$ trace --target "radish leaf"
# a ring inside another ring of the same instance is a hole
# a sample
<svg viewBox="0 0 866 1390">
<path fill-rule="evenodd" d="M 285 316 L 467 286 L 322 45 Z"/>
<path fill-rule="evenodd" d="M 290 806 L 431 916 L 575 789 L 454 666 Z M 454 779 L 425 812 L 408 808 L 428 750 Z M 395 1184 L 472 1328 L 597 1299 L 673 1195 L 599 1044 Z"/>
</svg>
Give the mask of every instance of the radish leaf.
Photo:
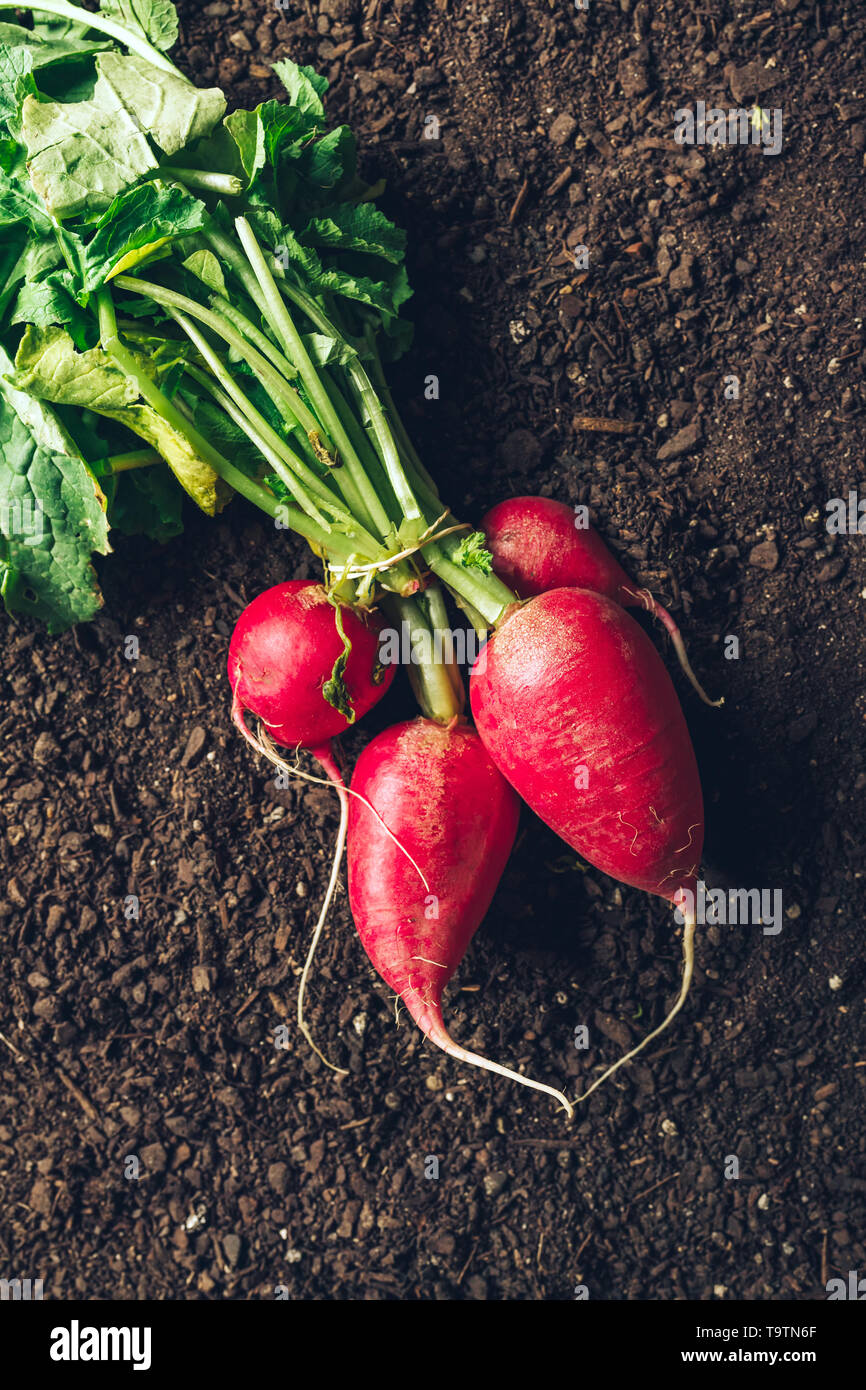
<svg viewBox="0 0 866 1390">
<path fill-rule="evenodd" d="M 98 77 L 97 88 L 104 92 L 112 92 L 118 103 L 132 115 L 141 130 L 150 136 L 158 147 L 169 157 L 191 142 L 207 137 L 225 113 L 226 99 L 218 88 L 196 88 L 180 77 L 162 71 L 136 55 L 125 55 L 110 51 L 101 53 L 95 58 Z"/>
<path fill-rule="evenodd" d="M 37 92 L 32 74 L 33 60 L 30 51 L 24 46 L 11 46 L 0 40 L 0 121 L 5 122 L 10 129 L 16 125 L 21 104 L 25 96 Z"/>
<path fill-rule="evenodd" d="M 8 226 L 18 223 L 24 223 L 35 233 L 41 236 L 52 235 L 54 228 L 44 203 L 29 181 L 24 148 L 14 140 L 0 140 L 0 226 Z"/>
<path fill-rule="evenodd" d="M 103 603 L 90 557 L 92 552 L 109 553 L 106 501 L 95 477 L 53 415 L 38 402 L 0 381 L 0 552 L 0 593 L 9 612 L 23 612 L 42 621 L 53 634 L 94 614 Z M 5 371 L 12 365 L 0 349 L 0 370 Z"/>
<path fill-rule="evenodd" d="M 102 13 L 123 24 L 134 32 L 139 32 L 155 47 L 164 52 L 170 49 L 176 41 L 179 29 L 177 12 L 171 0 L 100 0 L 99 7 Z"/>
<path fill-rule="evenodd" d="M 193 234 L 205 226 L 209 218 L 205 205 L 176 184 L 153 180 L 131 189 L 116 197 L 97 223 L 93 237 L 82 254 L 83 290 L 91 292 L 115 276 L 125 272 L 176 238 Z"/>
<path fill-rule="evenodd" d="M 140 400 L 137 386 L 100 347 L 78 353 L 70 336 L 60 328 L 34 329 L 28 325 L 16 356 L 13 386 L 52 403 L 84 407 L 121 424 L 146 441 L 162 455 L 184 489 L 207 515 L 216 515 L 228 498 L 227 490 L 209 465 L 199 458 L 191 445 L 151 406 Z M 136 354 L 136 362 L 146 374 L 151 374 L 154 357 Z"/>
<path fill-rule="evenodd" d="M 472 532 L 463 539 L 457 549 L 455 557 L 456 561 L 468 569 L 477 569 L 486 574 L 492 573 L 493 565 L 493 556 L 487 548 L 486 538 L 483 532 Z"/>
<path fill-rule="evenodd" d="M 87 210 L 104 210 L 116 195 L 159 166 L 145 136 L 102 78 L 97 80 L 93 99 L 65 104 L 26 97 L 21 108 L 22 136 L 28 152 L 28 167 L 31 183 L 53 216 L 61 219 Z"/>
<path fill-rule="evenodd" d="M 210 250 L 204 249 L 193 253 L 183 261 L 184 268 L 212 290 L 221 296 L 226 297 L 226 287 L 224 277 L 216 256 Z"/>
<path fill-rule="evenodd" d="M 0 44 L 27 49 L 33 70 L 72 62 L 79 63 L 95 52 L 109 47 L 111 41 L 106 37 L 89 41 L 50 32 L 43 33 L 5 22 L 0 24 Z"/>
<path fill-rule="evenodd" d="M 17 297 L 10 316 L 10 324 L 31 323 L 39 327 L 64 325 L 78 347 L 85 348 L 92 333 L 92 318 L 82 309 L 73 296 L 73 278 L 68 270 L 51 272 L 41 280 L 30 280 L 23 285 Z"/>
<path fill-rule="evenodd" d="M 271 65 L 287 92 L 291 106 L 315 116 L 324 122 L 324 107 L 321 99 L 330 85 L 327 78 L 317 73 L 310 66 L 300 66 L 289 60 L 281 60 Z"/>
<path fill-rule="evenodd" d="M 406 236 L 404 231 L 395 227 L 381 210 L 368 202 L 357 205 L 345 204 L 333 208 L 324 216 L 311 219 L 299 237 L 304 244 L 341 249 L 380 257 L 396 265 L 401 264 L 405 256 Z"/>
</svg>

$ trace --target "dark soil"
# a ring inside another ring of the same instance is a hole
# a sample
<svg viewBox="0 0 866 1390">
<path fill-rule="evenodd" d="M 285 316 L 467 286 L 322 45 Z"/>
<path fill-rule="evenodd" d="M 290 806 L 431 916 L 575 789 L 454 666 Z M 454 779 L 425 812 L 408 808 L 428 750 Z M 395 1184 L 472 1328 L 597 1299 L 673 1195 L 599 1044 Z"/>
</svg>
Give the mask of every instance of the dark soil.
<svg viewBox="0 0 866 1390">
<path fill-rule="evenodd" d="M 124 541 L 102 566 L 106 616 L 57 640 L 12 624 L 4 628 L 0 1161 L 0 1275 L 44 1278 L 46 1297 L 209 1299 L 290 1296 L 321 1299 L 570 1299 L 579 1283 L 602 1299 L 817 1299 L 828 1278 L 866 1267 L 863 996 L 865 538 L 825 530 L 826 501 L 865 486 L 862 435 L 866 391 L 864 171 L 866 14 L 855 4 L 778 0 L 591 3 L 588 14 L 561 0 L 388 0 L 273 3 L 183 4 L 183 61 L 201 82 L 220 82 L 238 104 L 278 94 L 267 65 L 281 54 L 314 64 L 332 78 L 331 114 L 358 129 L 367 177 L 387 177 L 386 207 L 409 228 L 417 344 L 394 374 L 397 401 L 454 510 L 476 518 L 498 497 L 528 490 L 583 503 L 632 573 L 671 601 L 704 684 L 727 704 L 708 711 L 676 675 L 701 763 L 708 805 L 707 880 L 782 889 L 785 926 L 773 937 L 754 927 L 701 929 L 695 990 L 675 1029 L 565 1124 L 546 1099 L 456 1065 L 423 1043 L 366 963 L 341 893 L 311 988 L 309 1019 L 321 1047 L 351 1074 L 337 1079 L 301 1042 L 293 1025 L 297 979 L 328 872 L 337 806 L 323 788 L 279 790 L 229 726 L 224 661 L 239 603 L 277 579 L 314 573 L 302 546 L 235 504 L 217 524 L 190 515 L 187 539 L 163 549 Z M 679 981 L 679 948 L 667 907 L 586 871 L 529 813 L 494 905 L 447 997 L 455 1036 L 574 1093 L 663 1015 Z M 783 152 L 675 145 L 677 107 L 753 104 L 783 108 Z M 344 748 L 350 761 L 374 730 L 412 710 L 403 683 Z M 586 432 L 577 416 L 636 422 L 633 433 Z M 590 1051 L 573 1047 L 579 1023 L 590 1024 Z M 141 660 L 124 659 L 127 634 L 139 636 Z M 439 401 L 424 399 L 429 374 L 440 378 Z M 575 270 L 574 247 L 586 244 L 589 269 Z M 126 920 L 127 894 L 140 898 L 140 918 Z M 291 1048 L 274 1047 L 284 1021 Z"/>
</svg>

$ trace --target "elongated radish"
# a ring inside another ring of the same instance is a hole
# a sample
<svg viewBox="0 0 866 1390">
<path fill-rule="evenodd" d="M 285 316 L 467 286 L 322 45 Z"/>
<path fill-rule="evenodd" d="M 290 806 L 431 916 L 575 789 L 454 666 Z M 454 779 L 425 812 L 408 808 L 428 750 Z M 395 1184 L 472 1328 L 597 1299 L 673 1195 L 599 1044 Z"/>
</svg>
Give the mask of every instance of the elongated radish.
<svg viewBox="0 0 866 1390">
<path fill-rule="evenodd" d="M 476 732 L 463 723 L 446 728 L 423 718 L 386 729 L 367 746 L 356 765 L 350 788 L 365 798 L 350 805 L 348 839 L 348 886 L 352 914 L 363 945 L 375 969 L 402 1000 L 422 1032 L 449 1055 L 554 1096 L 571 1113 L 570 1104 L 560 1092 L 461 1047 L 450 1036 L 442 1018 L 441 997 L 490 904 L 515 838 L 519 801 L 489 757 Z M 414 862 L 394 844 L 396 839 Z"/>
<path fill-rule="evenodd" d="M 687 907 L 694 894 L 703 841 L 703 805 L 698 770 L 688 730 L 671 680 L 652 642 L 630 615 L 609 597 L 581 588 L 554 589 L 511 609 L 485 648 L 486 660 L 477 662 L 470 681 L 471 706 L 478 732 L 494 762 L 531 808 L 585 859 L 614 878 Z M 681 993 L 665 1022 L 588 1089 L 582 1098 L 668 1026 L 685 1001 L 692 975 L 694 920 L 687 916 L 683 936 L 684 967 Z"/>
<path fill-rule="evenodd" d="M 706 694 L 691 667 L 680 631 L 672 616 L 647 589 L 637 589 L 593 527 L 577 527 L 575 512 L 563 503 L 543 497 L 523 496 L 501 501 L 486 514 L 481 523 L 497 575 L 524 599 L 561 587 L 586 588 L 605 595 L 627 608 L 643 608 L 660 621 L 668 631 L 683 671 L 703 702 L 718 707 L 724 700 L 712 701 Z"/>
<path fill-rule="evenodd" d="M 319 762 L 337 792 L 340 803 L 340 820 L 329 882 L 301 978 L 298 995 L 298 1025 L 305 1038 L 326 1064 L 333 1066 L 315 1044 L 303 1014 L 304 995 L 311 965 L 336 887 L 348 824 L 348 795 L 334 757 L 332 740 L 381 699 L 394 677 L 396 666 L 381 666 L 378 661 L 378 624 L 360 618 L 354 610 L 331 600 L 321 585 L 306 581 L 287 581 L 263 592 L 246 607 L 234 629 L 228 657 L 228 674 L 233 694 L 232 717 L 249 744 L 275 762 L 267 744 L 250 731 L 245 715 L 248 709 L 260 719 L 272 741 L 285 747 L 308 749 Z"/>
</svg>

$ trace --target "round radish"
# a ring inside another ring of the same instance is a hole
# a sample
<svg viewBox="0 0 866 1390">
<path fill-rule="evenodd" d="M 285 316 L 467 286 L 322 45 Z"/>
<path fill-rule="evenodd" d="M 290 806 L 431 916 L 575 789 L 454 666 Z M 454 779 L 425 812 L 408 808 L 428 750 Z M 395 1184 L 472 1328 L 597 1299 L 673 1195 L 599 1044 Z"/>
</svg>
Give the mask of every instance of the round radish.
<svg viewBox="0 0 866 1390">
<path fill-rule="evenodd" d="M 622 882 L 683 905 L 693 901 L 703 842 L 703 803 L 697 766 L 688 730 L 671 680 L 654 646 L 638 624 L 611 598 L 586 590 L 561 587 L 512 608 L 488 644 L 470 679 L 471 707 L 478 731 L 494 762 L 537 815 L 589 862 Z M 685 921 L 683 988 L 664 1028 L 684 1002 L 692 974 L 694 920 Z"/>
<path fill-rule="evenodd" d="M 713 706 L 724 702 L 709 700 L 692 669 L 676 621 L 647 589 L 637 589 L 593 527 L 576 527 L 575 512 L 563 503 L 548 498 L 525 496 L 506 500 L 493 507 L 481 521 L 496 574 L 523 598 L 536 596 L 554 588 L 575 586 L 603 594 L 627 608 L 641 607 L 661 621 L 669 633 L 682 668 L 701 699 Z"/>
<path fill-rule="evenodd" d="M 248 605 L 237 622 L 230 643 L 227 672 L 233 693 L 232 718 L 247 737 L 244 710 L 257 714 L 275 742 L 283 746 L 315 749 L 343 732 L 381 699 L 394 678 L 396 666 L 379 664 L 379 624 L 373 619 L 362 619 L 350 606 L 335 603 L 319 583 L 289 580 L 264 591 Z"/>
<path fill-rule="evenodd" d="M 367 746 L 356 765 L 350 789 L 364 800 L 353 799 L 349 810 L 348 879 L 350 906 L 363 945 L 375 969 L 400 998 L 421 1030 L 447 1054 L 555 1096 L 570 1113 L 570 1103 L 557 1091 L 465 1049 L 452 1040 L 442 1019 L 441 997 L 488 908 L 512 847 L 518 822 L 519 801 L 489 757 L 478 735 L 468 725 L 441 726 L 423 718 L 386 729 Z"/>
</svg>

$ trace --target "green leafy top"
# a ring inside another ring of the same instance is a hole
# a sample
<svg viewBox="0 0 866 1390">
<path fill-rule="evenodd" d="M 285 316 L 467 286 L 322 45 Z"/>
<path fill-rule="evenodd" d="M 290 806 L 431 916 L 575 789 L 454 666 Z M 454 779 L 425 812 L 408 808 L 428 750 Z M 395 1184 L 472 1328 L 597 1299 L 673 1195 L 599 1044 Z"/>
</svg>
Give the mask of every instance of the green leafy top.
<svg viewBox="0 0 866 1390">
<path fill-rule="evenodd" d="M 346 125 L 327 129 L 323 102 L 327 79 L 286 59 L 273 65 L 288 97 L 227 115 L 220 90 L 195 88 L 164 56 L 178 37 L 177 15 L 170 0 L 100 0 L 99 12 L 81 11 L 81 21 L 37 13 L 32 28 L 0 23 L 0 543 L 0 592 L 8 609 L 41 617 L 54 631 L 93 614 L 101 601 L 89 555 L 107 552 L 110 526 L 163 540 L 180 530 L 183 496 L 214 515 L 236 488 L 267 509 L 282 507 L 317 524 L 304 532 L 319 550 L 326 540 L 344 560 L 358 548 L 338 541 L 352 533 L 354 494 L 342 488 L 347 452 L 370 460 L 365 427 L 381 449 L 371 413 L 371 389 L 355 401 L 358 366 L 379 331 L 383 358 L 406 348 L 411 330 L 399 314 L 410 293 L 404 267 L 405 237 L 371 201 L 375 193 L 358 178 L 355 139 Z M 288 349 L 252 280 L 225 251 L 229 240 L 243 263 L 233 224 L 239 213 L 249 221 L 298 326 L 297 349 Z M 4 504 L 21 496 L 45 518 L 44 545 L 19 534 L 22 508 L 4 514 Z M 340 435 L 341 415 L 323 417 L 316 381 L 358 417 L 351 438 Z M 147 281 L 176 298 L 165 301 L 133 290 Z M 340 708 L 342 672 L 335 667 L 331 692 Z M 276 366 L 278 386 L 262 375 L 262 361 Z"/>
<path fill-rule="evenodd" d="M 456 556 L 457 561 L 468 569 L 476 569 L 485 574 L 491 574 L 493 570 L 493 556 L 487 548 L 487 541 L 483 532 L 477 531 L 469 534 L 462 539 L 457 549 Z"/>
<path fill-rule="evenodd" d="M 102 13 L 121 22 L 131 31 L 139 33 L 158 49 L 166 53 L 174 44 L 178 36 L 178 17 L 174 4 L 169 0 L 100 0 L 99 7 Z"/>
<path fill-rule="evenodd" d="M 93 615 L 103 603 L 90 558 L 92 552 L 109 552 L 106 500 L 96 479 L 53 413 L 28 395 L 0 382 L 0 592 L 9 608 L 21 611 L 46 623 L 50 632 L 59 631 L 73 622 Z M 12 366 L 0 348 L 0 367 L 4 372 Z"/>
</svg>

